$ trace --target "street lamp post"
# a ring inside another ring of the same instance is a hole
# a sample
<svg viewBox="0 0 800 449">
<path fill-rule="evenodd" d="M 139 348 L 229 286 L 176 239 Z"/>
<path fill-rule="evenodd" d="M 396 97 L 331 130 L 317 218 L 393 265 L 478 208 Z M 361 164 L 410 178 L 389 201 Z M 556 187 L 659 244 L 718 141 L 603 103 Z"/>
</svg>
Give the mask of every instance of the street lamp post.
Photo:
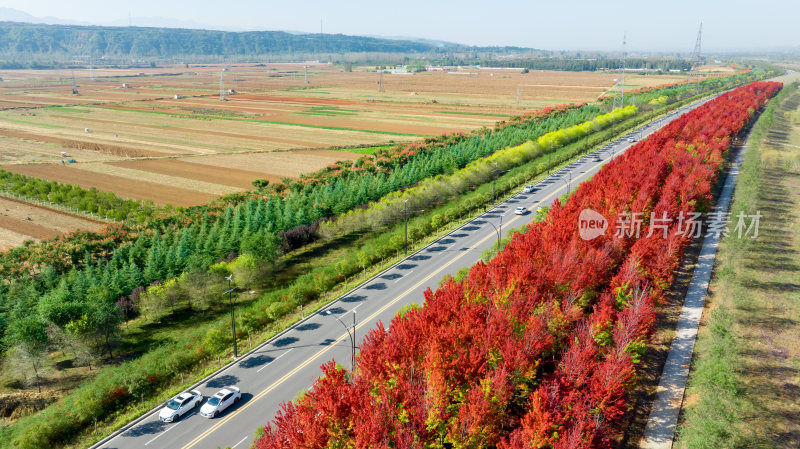
<svg viewBox="0 0 800 449">
<path fill-rule="evenodd" d="M 502 230 L 502 221 L 503 215 L 500 215 L 499 218 L 500 219 L 499 224 L 499 228 L 492 223 L 488 221 L 486 222 L 489 224 L 495 229 L 497 237 L 497 247 L 499 251 L 501 238 Z"/>
<path fill-rule="evenodd" d="M 497 162 L 494 162 L 494 166 L 493 175 L 494 173 L 493 185 L 492 194 L 493 192 L 492 199 L 492 204 L 496 204 L 496 197 L 495 193 L 496 181 L 500 174 L 505 173 L 510 171 L 512 170 L 507 170 L 499 171 L 498 169 Z"/>
<path fill-rule="evenodd" d="M 564 179 L 563 175 L 562 175 L 557 176 L 564 182 L 567 184 L 568 188 L 567 192 L 568 194 L 571 190 L 571 180 L 572 170 L 568 171 L 568 179 Z"/>
<path fill-rule="evenodd" d="M 352 333 L 349 327 L 337 316 L 332 314 L 330 310 L 325 310 L 322 314 L 326 316 L 333 316 L 344 326 L 348 333 L 351 343 L 351 371 L 354 371 L 355 367 L 356 345 L 356 313 L 353 309 L 353 320 Z"/>
<path fill-rule="evenodd" d="M 232 300 L 232 292 L 234 289 L 231 285 L 232 279 L 232 275 L 226 277 L 229 283 L 229 288 L 223 295 L 227 293 L 229 296 L 230 307 L 231 313 L 231 320 L 233 340 L 233 344 L 234 358 L 238 357 L 236 337 L 235 320 L 234 304 Z"/>
<path fill-rule="evenodd" d="M 571 178 L 572 172 L 570 169 L 569 174 L 568 189 L 568 193 L 571 192 Z"/>
<path fill-rule="evenodd" d="M 405 215 L 404 238 L 404 255 L 407 255 L 407 248 L 408 238 L 407 234 L 408 226 L 408 208 L 407 204 L 408 200 L 404 200 L 404 204 L 405 206 L 403 210 Z"/>
<path fill-rule="evenodd" d="M 404 208 L 402 211 L 404 214 L 405 221 L 404 230 L 404 254 L 407 255 L 408 241 L 408 222 L 410 211 L 408 207 L 408 202 L 407 198 L 404 202 Z M 416 212 L 422 212 L 425 210 L 423 209 L 419 210 L 414 211 Z"/>
</svg>

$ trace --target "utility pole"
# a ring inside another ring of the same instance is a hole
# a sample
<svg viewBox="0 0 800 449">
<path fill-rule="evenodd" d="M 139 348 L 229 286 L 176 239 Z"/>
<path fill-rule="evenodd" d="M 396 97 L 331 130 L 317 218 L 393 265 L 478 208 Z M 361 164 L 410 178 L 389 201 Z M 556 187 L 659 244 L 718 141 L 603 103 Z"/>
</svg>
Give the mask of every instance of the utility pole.
<svg viewBox="0 0 800 449">
<path fill-rule="evenodd" d="M 224 83 L 224 71 L 220 71 L 220 100 L 225 102 L 226 98 L 227 100 L 226 95 Z"/>
<path fill-rule="evenodd" d="M 521 91 L 521 87 L 522 86 L 518 85 L 516 91 L 516 104 L 519 105 L 520 101 Z"/>
<path fill-rule="evenodd" d="M 620 61 L 621 83 L 620 99 L 619 106 L 617 106 L 617 96 L 615 92 L 614 100 L 612 106 L 612 110 L 614 110 L 618 107 L 624 107 L 624 87 L 625 79 L 626 57 L 626 52 L 625 48 L 626 44 L 626 34 L 623 35 L 622 52 Z"/>
<path fill-rule="evenodd" d="M 309 84 L 308 73 L 308 66 L 306 65 L 304 65 L 304 76 L 305 84 L 307 85 Z"/>
<path fill-rule="evenodd" d="M 235 320 L 234 304 L 232 300 L 232 291 L 235 289 L 231 287 L 232 275 L 226 277 L 229 283 L 229 290 L 223 293 L 223 297 L 226 292 L 229 296 L 230 307 L 231 313 L 231 319 L 233 340 L 233 344 L 234 358 L 238 358 L 236 337 Z"/>
<path fill-rule="evenodd" d="M 694 71 L 699 68 L 702 62 L 701 51 L 702 29 L 702 22 L 701 22 L 697 36 L 695 47 L 691 58 L 689 74 L 687 81 L 692 82 L 691 78 L 694 77 L 696 78 L 695 83 L 695 91 L 699 90 L 700 73 Z"/>
<path fill-rule="evenodd" d="M 380 92 L 384 92 L 383 77 L 383 71 L 381 68 L 379 71 L 379 83 L 378 91 Z"/>
</svg>

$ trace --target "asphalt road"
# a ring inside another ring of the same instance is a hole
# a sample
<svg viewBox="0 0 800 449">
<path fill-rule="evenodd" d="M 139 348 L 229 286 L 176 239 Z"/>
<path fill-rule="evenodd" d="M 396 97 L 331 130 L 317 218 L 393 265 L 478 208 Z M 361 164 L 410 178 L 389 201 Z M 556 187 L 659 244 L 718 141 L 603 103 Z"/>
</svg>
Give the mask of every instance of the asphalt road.
<svg viewBox="0 0 800 449">
<path fill-rule="evenodd" d="M 666 124 L 678 114 L 674 113 L 615 141 L 561 169 L 536 185 L 535 192 L 528 194 L 519 193 L 376 276 L 229 366 L 224 370 L 196 387 L 207 399 L 225 385 L 236 385 L 242 390 L 242 400 L 214 419 L 206 419 L 192 411 L 173 424 L 160 422 L 157 411 L 144 416 L 140 421 L 93 447 L 98 448 L 170 448 L 175 449 L 231 447 L 237 449 L 249 447 L 255 435 L 253 431 L 271 421 L 283 402 L 293 400 L 300 392 L 309 388 L 321 373 L 319 366 L 332 359 L 350 368 L 351 344 L 347 326 L 352 327 L 354 313 L 357 321 L 356 330 L 357 342 L 380 321 L 388 325 L 399 309 L 411 303 L 423 304 L 423 292 L 428 288 L 435 289 L 444 274 L 454 274 L 463 267 L 470 266 L 496 241 L 501 222 L 503 233 L 531 222 L 538 207 L 549 205 L 569 187 L 573 188 L 596 172 L 607 162 L 634 144 L 627 137 L 642 138 Z M 519 205 L 531 211 L 524 215 L 515 215 L 513 211 Z M 685 112 L 700 103 L 679 110 Z"/>
</svg>

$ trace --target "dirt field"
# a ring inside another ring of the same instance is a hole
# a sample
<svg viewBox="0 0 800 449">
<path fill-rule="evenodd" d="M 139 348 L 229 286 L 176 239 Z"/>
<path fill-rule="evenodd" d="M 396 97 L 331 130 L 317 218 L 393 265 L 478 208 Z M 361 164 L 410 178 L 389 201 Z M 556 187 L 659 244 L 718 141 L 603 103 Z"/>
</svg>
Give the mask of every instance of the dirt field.
<svg viewBox="0 0 800 449">
<path fill-rule="evenodd" d="M 49 180 L 112 192 L 122 197 L 153 201 L 157 204 L 171 204 L 179 206 L 187 206 L 204 204 L 219 196 L 249 189 L 254 179 L 267 179 L 271 182 L 278 182 L 285 177 L 297 178 L 303 173 L 315 171 L 341 160 L 357 160 L 361 155 L 344 151 L 314 150 L 296 150 L 229 154 L 196 155 L 180 158 L 133 159 L 70 164 L 50 163 L 5 165 L 0 168 L 17 173 Z"/>
<path fill-rule="evenodd" d="M 79 185 L 86 188 L 95 187 L 100 190 L 109 191 L 126 198 L 150 200 L 158 204 L 172 204 L 178 206 L 185 206 L 203 204 L 212 200 L 219 195 L 210 194 L 152 182 L 126 179 L 111 175 L 92 172 L 72 166 L 62 166 L 58 164 L 39 164 L 35 165 L 22 165 L 6 166 L 1 168 L 30 176 L 66 183 Z"/>
<path fill-rule="evenodd" d="M 93 230 L 102 226 L 102 222 L 86 219 L 67 213 L 3 197 L 0 197 L 0 250 L 19 245 L 25 240 L 37 240 L 51 238 L 63 233 L 78 229 Z"/>
</svg>

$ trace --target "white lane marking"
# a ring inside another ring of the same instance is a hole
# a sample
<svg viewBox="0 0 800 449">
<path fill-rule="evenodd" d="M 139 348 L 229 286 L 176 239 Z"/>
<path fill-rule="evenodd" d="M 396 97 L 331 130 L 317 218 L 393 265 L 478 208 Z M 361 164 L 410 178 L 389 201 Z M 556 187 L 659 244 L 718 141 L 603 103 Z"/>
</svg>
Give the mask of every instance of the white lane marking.
<svg viewBox="0 0 800 449">
<path fill-rule="evenodd" d="M 293 350 L 295 348 L 292 348 L 290 349 L 271 361 L 267 363 L 267 364 L 260 368 L 256 371 L 257 373 L 264 369 L 272 363 L 276 361 Z"/>
<path fill-rule="evenodd" d="M 414 272 L 414 270 L 411 270 L 403 275 L 399 278 L 394 281 L 394 283 L 396 283 L 404 278 L 408 275 Z"/>
<path fill-rule="evenodd" d="M 158 435 L 153 438 L 149 441 L 145 443 L 145 446 L 148 445 L 173 428 L 178 424 L 173 424 L 172 426 L 168 428 Z"/>
<path fill-rule="evenodd" d="M 239 442 L 232 446 L 232 449 L 234 449 L 238 446 L 248 438 L 246 435 L 245 437 L 240 440 Z"/>
<path fill-rule="evenodd" d="M 341 315 L 341 317 L 343 317 L 349 313 L 354 313 L 355 311 L 361 304 L 360 304 L 356 306 L 348 312 L 344 314 Z"/>
</svg>

